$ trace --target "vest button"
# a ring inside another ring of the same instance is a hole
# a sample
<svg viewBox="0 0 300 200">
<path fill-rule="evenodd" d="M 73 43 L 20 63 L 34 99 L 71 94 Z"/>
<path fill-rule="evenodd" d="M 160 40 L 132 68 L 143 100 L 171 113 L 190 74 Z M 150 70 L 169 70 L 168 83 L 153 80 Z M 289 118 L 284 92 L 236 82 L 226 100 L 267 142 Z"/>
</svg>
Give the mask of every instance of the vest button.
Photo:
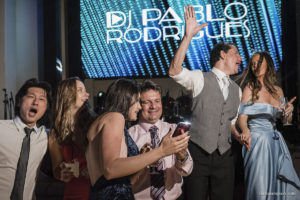
<svg viewBox="0 0 300 200">
<path fill-rule="evenodd" d="M 221 115 L 224 115 L 224 112 L 222 112 Z"/>
<path fill-rule="evenodd" d="M 217 134 L 220 136 L 221 136 L 221 133 Z"/>
<path fill-rule="evenodd" d="M 226 102 L 224 102 L 224 105 L 226 105 Z"/>
<path fill-rule="evenodd" d="M 220 124 L 223 125 L 222 121 Z"/>
</svg>

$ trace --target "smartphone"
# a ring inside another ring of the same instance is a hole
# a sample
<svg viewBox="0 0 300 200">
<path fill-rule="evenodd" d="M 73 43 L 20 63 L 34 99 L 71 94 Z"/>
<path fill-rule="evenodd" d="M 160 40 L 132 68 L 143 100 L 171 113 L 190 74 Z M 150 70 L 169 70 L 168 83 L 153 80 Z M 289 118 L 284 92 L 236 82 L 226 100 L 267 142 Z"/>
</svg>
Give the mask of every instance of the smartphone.
<svg viewBox="0 0 300 200">
<path fill-rule="evenodd" d="M 179 123 L 178 123 L 176 128 L 172 136 L 173 137 L 175 137 L 181 135 L 181 131 L 183 128 L 184 132 L 185 132 L 189 131 L 191 124 L 192 123 L 186 122 L 181 122 Z"/>
</svg>

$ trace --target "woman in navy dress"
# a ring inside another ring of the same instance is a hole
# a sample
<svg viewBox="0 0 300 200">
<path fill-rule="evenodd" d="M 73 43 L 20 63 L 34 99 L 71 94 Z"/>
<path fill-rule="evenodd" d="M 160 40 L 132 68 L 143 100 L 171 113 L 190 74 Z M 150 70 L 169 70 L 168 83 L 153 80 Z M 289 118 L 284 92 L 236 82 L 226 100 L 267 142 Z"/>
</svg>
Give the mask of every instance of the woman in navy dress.
<svg viewBox="0 0 300 200">
<path fill-rule="evenodd" d="M 246 191 L 246 200 L 293 200 L 300 199 L 300 181 L 294 169 L 291 157 L 283 137 L 276 127 L 275 123 L 277 119 L 292 121 L 292 113 L 294 108 L 292 103 L 295 99 L 295 96 L 290 102 L 285 102 L 283 92 L 281 88 L 275 85 L 276 80 L 275 76 L 276 72 L 271 56 L 266 52 L 258 52 L 253 55 L 247 67 L 243 73 L 241 85 L 246 84 L 242 96 L 242 101 L 239 112 L 238 124 L 242 131 L 240 138 L 244 146 L 242 152 L 244 163 Z"/>
<path fill-rule="evenodd" d="M 137 114 L 141 108 L 139 100 L 139 91 L 137 85 L 132 81 L 123 79 L 119 79 L 110 85 L 107 92 L 105 104 L 106 113 L 98 117 L 89 129 L 88 136 L 89 143 L 86 154 L 89 174 L 92 186 L 90 196 L 90 200 L 128 200 L 133 200 L 134 198 L 131 188 L 131 183 L 138 179 L 139 171 L 163 157 L 179 151 L 185 148 L 188 144 L 189 137 L 186 132 L 180 136 L 174 138 L 170 137 L 171 131 L 163 138 L 160 147 L 139 155 L 138 148 L 128 133 L 125 127 L 126 122 L 137 120 Z"/>
</svg>

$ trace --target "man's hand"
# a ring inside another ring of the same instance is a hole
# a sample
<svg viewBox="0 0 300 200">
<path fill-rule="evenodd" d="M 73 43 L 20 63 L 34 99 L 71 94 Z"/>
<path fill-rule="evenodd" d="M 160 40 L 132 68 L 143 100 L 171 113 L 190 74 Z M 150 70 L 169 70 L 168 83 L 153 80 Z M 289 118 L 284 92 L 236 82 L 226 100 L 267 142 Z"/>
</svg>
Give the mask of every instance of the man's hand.
<svg viewBox="0 0 300 200">
<path fill-rule="evenodd" d="M 243 143 L 240 136 L 241 133 L 237 130 L 235 123 L 234 125 L 231 125 L 231 132 L 235 140 L 236 140 L 241 144 L 243 145 Z"/>
<path fill-rule="evenodd" d="M 187 150 L 188 149 L 185 149 L 175 154 L 177 160 L 182 161 L 180 160 L 186 159 L 184 158 L 188 155 Z"/>
<path fill-rule="evenodd" d="M 152 150 L 152 144 L 147 142 L 147 143 L 144 144 L 140 150 L 140 154 L 142 154 L 148 152 Z"/>
<path fill-rule="evenodd" d="M 245 131 L 241 133 L 237 130 L 235 125 L 233 125 L 232 124 L 231 129 L 232 134 L 237 141 L 242 145 L 246 147 L 249 152 L 250 150 L 251 138 L 251 134 L 250 130 Z"/>
<path fill-rule="evenodd" d="M 200 30 L 206 26 L 207 26 L 207 23 L 199 24 L 198 24 L 196 20 L 194 8 L 189 5 L 188 4 L 185 8 L 184 14 L 185 20 L 185 34 L 181 42 L 177 51 L 176 52 L 174 57 L 171 62 L 169 69 L 169 75 L 172 76 L 178 75 L 182 70 L 183 69 L 182 64 L 184 60 L 185 56 L 186 53 L 192 39 Z"/>
<path fill-rule="evenodd" d="M 175 154 L 177 160 L 181 161 L 181 160 L 185 159 L 186 155 L 187 157 L 188 152 L 187 151 L 188 143 L 187 143 L 184 149 L 180 151 Z M 183 129 L 179 130 L 181 131 L 181 135 L 182 134 L 188 133 L 188 131 L 186 132 L 185 133 Z"/>
<path fill-rule="evenodd" d="M 201 24 L 201 25 L 197 23 L 195 13 L 194 8 L 188 4 L 189 5 L 185 6 L 184 17 L 185 15 L 185 35 L 190 38 L 194 37 L 198 32 L 206 26 L 209 24 L 205 23 Z"/>
</svg>

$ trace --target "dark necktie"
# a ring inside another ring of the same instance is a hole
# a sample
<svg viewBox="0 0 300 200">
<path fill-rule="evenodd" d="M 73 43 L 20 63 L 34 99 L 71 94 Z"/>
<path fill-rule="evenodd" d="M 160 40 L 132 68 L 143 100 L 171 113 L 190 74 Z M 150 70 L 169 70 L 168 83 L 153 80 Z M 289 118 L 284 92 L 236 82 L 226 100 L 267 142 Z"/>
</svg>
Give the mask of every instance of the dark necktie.
<svg viewBox="0 0 300 200">
<path fill-rule="evenodd" d="M 24 128 L 26 135 L 23 140 L 21 149 L 20 156 L 18 161 L 16 173 L 15 177 L 14 186 L 11 195 L 10 199 L 13 200 L 23 200 L 23 196 L 25 181 L 29 156 L 30 148 L 30 135 L 33 130 L 27 127 Z"/>
<path fill-rule="evenodd" d="M 151 170 L 155 172 L 156 173 L 150 173 L 151 179 L 151 195 L 154 200 L 159 200 L 164 196 L 165 192 L 164 178 L 163 165 L 162 159 L 161 159 L 157 161 L 157 165 L 151 168 L 155 168 L 153 169 L 149 169 Z M 149 131 L 151 135 L 151 139 L 152 147 L 153 149 L 158 147 L 160 143 L 160 140 L 158 134 L 158 129 L 156 126 L 152 126 L 149 130 Z"/>
</svg>

